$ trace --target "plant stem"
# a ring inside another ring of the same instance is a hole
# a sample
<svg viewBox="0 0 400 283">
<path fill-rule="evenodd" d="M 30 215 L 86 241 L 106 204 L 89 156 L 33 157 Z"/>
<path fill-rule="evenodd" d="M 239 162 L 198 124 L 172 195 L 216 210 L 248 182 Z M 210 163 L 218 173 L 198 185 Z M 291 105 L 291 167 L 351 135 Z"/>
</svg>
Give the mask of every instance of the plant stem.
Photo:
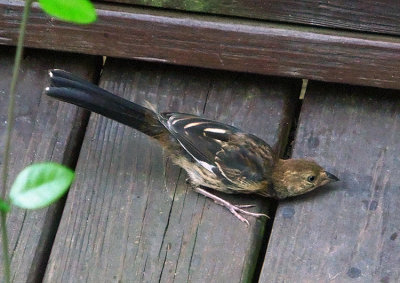
<svg viewBox="0 0 400 283">
<path fill-rule="evenodd" d="M 26 0 L 25 3 L 23 15 L 21 22 L 13 70 L 13 74 L 10 88 L 7 123 L 6 140 L 3 157 L 2 180 L 2 190 L 1 195 L 4 200 L 6 199 L 6 191 L 8 173 L 8 169 L 10 150 L 11 138 L 14 125 L 15 96 L 16 85 L 18 80 L 18 76 L 21 63 L 24 39 L 31 6 L 34 0 Z M 5 282 L 7 283 L 11 282 L 10 259 L 8 251 L 8 240 L 6 223 L 7 217 L 7 212 L 1 212 L 1 224 L 2 244 L 3 252 L 4 270 Z"/>
<path fill-rule="evenodd" d="M 11 278 L 10 277 L 11 273 L 10 269 L 10 260 L 8 250 L 8 239 L 6 223 L 6 219 L 7 213 L 2 211 L 1 216 L 1 227 L 2 241 L 3 257 L 4 265 L 3 263 L 4 269 L 4 278 L 7 283 L 11 282 Z"/>
<path fill-rule="evenodd" d="M 2 198 L 6 200 L 6 187 L 8 175 L 8 168 L 11 138 L 14 124 L 15 97 L 16 83 L 17 85 L 19 71 L 22 59 L 23 44 L 25 35 L 26 26 L 28 19 L 31 5 L 34 0 L 27 0 L 25 3 L 22 21 L 20 27 L 19 35 L 13 69 L 13 74 L 11 83 L 10 87 L 9 100 L 8 112 L 7 125 L 6 140 L 3 157 L 2 180 Z"/>
</svg>

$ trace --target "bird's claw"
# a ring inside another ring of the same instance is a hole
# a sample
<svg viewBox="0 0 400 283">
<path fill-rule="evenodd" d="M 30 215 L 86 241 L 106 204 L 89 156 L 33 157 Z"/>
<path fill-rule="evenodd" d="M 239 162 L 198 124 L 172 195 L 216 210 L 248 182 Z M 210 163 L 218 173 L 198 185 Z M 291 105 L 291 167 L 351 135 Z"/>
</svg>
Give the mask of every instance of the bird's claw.
<svg viewBox="0 0 400 283">
<path fill-rule="evenodd" d="M 252 216 L 257 218 L 260 217 L 265 217 L 269 219 L 271 218 L 268 215 L 260 213 L 255 213 L 245 210 L 241 208 L 252 207 L 256 206 L 254 205 L 235 205 L 229 204 L 227 207 L 231 213 L 235 216 L 241 221 L 249 225 L 249 223 L 247 219 L 241 215 L 239 213 Z"/>
<path fill-rule="evenodd" d="M 241 208 L 249 208 L 257 206 L 253 204 L 249 204 L 247 205 L 235 205 L 236 207 Z"/>
<path fill-rule="evenodd" d="M 265 217 L 270 218 L 268 215 L 260 213 L 255 213 L 242 209 L 245 208 L 253 207 L 256 205 L 234 205 L 227 201 L 203 189 L 199 187 L 195 187 L 194 190 L 199 193 L 214 200 L 214 202 L 225 207 L 237 218 L 241 221 L 249 225 L 249 221 L 244 217 L 241 214 L 249 215 L 257 218 L 260 217 Z"/>
<path fill-rule="evenodd" d="M 242 216 L 233 208 L 231 209 L 229 209 L 232 214 L 241 221 L 245 223 L 246 223 L 247 226 L 249 226 L 249 222 L 246 218 Z"/>
</svg>

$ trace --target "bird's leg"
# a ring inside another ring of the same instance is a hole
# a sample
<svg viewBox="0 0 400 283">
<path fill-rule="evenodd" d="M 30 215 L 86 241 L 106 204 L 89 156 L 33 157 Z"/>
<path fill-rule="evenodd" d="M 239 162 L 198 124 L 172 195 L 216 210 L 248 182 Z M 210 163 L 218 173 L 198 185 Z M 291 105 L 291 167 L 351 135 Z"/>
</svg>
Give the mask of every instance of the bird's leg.
<svg viewBox="0 0 400 283">
<path fill-rule="evenodd" d="M 259 213 L 255 213 L 244 210 L 243 208 L 253 207 L 255 205 L 234 205 L 227 201 L 211 193 L 206 190 L 197 186 L 193 189 L 197 192 L 207 197 L 212 199 L 216 203 L 225 207 L 235 216 L 241 221 L 247 223 L 245 224 L 249 225 L 249 223 L 247 219 L 240 215 L 240 213 L 256 217 L 261 217 L 263 216 L 269 218 L 269 216 L 265 214 Z"/>
</svg>

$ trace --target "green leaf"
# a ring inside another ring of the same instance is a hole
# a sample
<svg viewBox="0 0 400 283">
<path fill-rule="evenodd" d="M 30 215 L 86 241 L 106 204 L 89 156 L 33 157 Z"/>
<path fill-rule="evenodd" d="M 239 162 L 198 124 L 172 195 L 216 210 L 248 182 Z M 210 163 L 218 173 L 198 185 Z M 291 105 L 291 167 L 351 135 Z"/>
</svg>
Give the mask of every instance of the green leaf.
<svg viewBox="0 0 400 283">
<path fill-rule="evenodd" d="M 6 213 L 10 211 L 11 208 L 9 203 L 1 198 L 0 199 L 0 211 L 5 212 L 6 212 Z"/>
<path fill-rule="evenodd" d="M 86 24 L 91 23 L 95 21 L 97 17 L 96 12 L 93 5 L 90 1 L 86 0 L 39 0 L 39 4 L 44 11 L 50 15 L 65 21 L 80 24 Z"/>
<path fill-rule="evenodd" d="M 36 209 L 45 207 L 55 202 L 67 191 L 74 177 L 74 172 L 68 168 L 56 163 L 37 163 L 27 167 L 21 172 L 20 172 L 11 188 L 10 195 L 9 195 L 11 203 L 21 208 L 28 209 Z"/>
</svg>

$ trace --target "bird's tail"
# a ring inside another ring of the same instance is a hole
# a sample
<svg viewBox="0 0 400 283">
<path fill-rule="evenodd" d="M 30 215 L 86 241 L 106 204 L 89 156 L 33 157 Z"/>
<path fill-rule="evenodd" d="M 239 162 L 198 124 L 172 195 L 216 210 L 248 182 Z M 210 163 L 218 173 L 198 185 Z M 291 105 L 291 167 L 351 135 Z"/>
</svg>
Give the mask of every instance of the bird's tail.
<svg viewBox="0 0 400 283">
<path fill-rule="evenodd" d="M 77 77 L 65 71 L 56 69 L 49 71 L 51 85 L 44 91 L 47 95 L 58 99 L 65 102 L 71 103 L 97 113 L 131 127 L 136 129 L 152 137 L 156 137 L 166 133 L 166 129 L 159 121 L 156 113 L 151 110 L 132 102 L 115 95 L 87 81 Z"/>
</svg>

